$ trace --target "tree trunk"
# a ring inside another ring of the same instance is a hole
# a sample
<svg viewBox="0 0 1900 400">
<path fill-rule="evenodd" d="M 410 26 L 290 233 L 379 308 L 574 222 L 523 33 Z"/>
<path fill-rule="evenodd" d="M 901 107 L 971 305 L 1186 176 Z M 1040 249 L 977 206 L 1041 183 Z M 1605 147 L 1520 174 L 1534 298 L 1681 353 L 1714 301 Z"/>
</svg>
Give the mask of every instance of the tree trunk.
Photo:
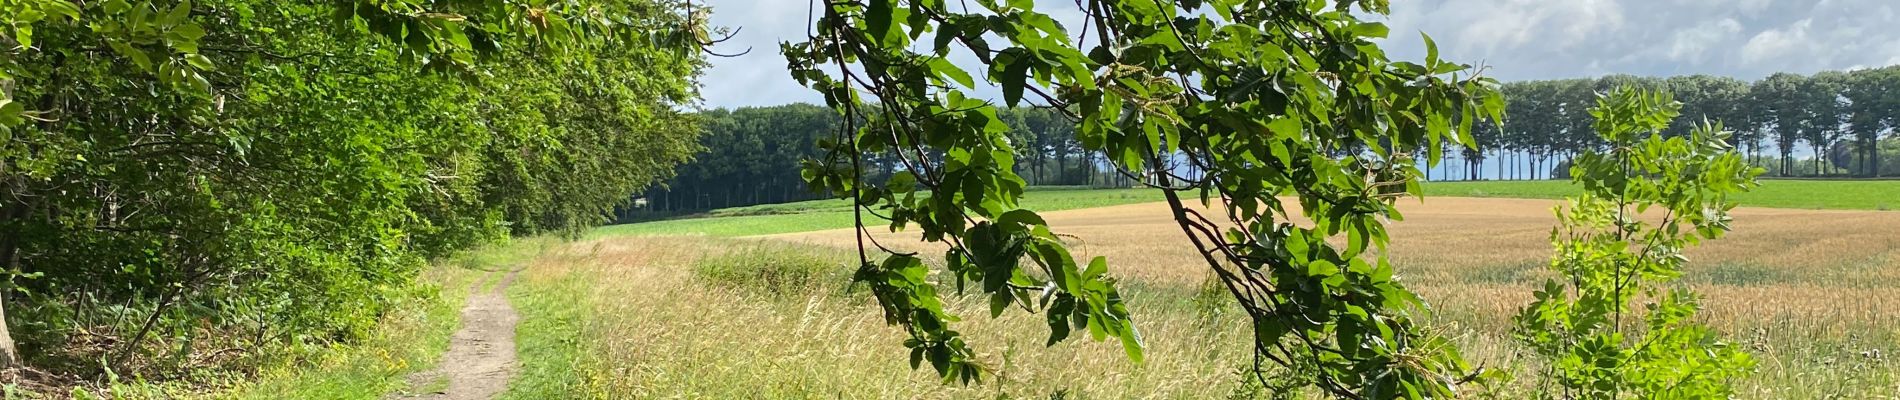
<svg viewBox="0 0 1900 400">
<path fill-rule="evenodd" d="M 1067 184 L 1067 156 L 1060 150 L 1057 151 L 1054 155 L 1057 163 L 1056 180 L 1056 185 L 1063 185 Z"/>
<path fill-rule="evenodd" d="M 4 268 L 10 272 L 19 269 L 19 230 L 15 223 L 25 218 L 26 205 L 18 202 L 0 203 L 6 209 L 0 209 L 0 215 L 4 215 L 4 219 L 0 221 L 0 229 L 6 229 L 5 236 L 0 239 L 0 262 L 4 262 Z M 21 362 L 13 339 L 5 319 L 5 297 L 11 290 L 0 292 L 0 369 L 8 369 L 20 366 Z M 4 166 L 0 164 L 0 173 L 5 173 Z"/>
<path fill-rule="evenodd" d="M 1440 176 L 1442 180 L 1450 181 L 1449 170 L 1449 163 L 1444 160 L 1440 160 Z"/>
<path fill-rule="evenodd" d="M 0 237 L 0 262 L 6 271 L 17 271 L 19 267 L 19 246 L 20 232 L 15 222 L 25 220 L 27 208 L 23 201 L 10 201 L 0 201 L 0 229 L 4 229 L 4 237 Z M 22 365 L 5 317 L 5 298 L 13 291 L 0 286 L 0 369 L 10 369 Z M 20 188 L 14 187 L 7 168 L 7 163 L 0 163 L 0 182 L 0 195 L 14 194 Z M 12 99 L 16 82 L 9 78 L 0 78 L 0 98 Z M 9 36 L 0 38 L 9 49 L 18 44 Z"/>
<path fill-rule="evenodd" d="M 1501 181 L 1505 179 L 1505 170 L 1506 166 L 1505 157 L 1502 151 L 1498 158 L 1497 169 L 1497 175 L 1496 179 Z"/>
</svg>

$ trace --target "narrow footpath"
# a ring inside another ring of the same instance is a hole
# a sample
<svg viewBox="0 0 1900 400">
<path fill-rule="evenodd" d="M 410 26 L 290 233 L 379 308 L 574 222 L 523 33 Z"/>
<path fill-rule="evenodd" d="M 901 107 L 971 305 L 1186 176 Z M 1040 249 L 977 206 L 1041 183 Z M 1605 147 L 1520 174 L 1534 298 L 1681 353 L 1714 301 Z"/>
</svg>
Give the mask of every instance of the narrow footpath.
<svg viewBox="0 0 1900 400">
<path fill-rule="evenodd" d="M 433 391 L 396 397 L 400 399 L 484 400 L 495 398 L 504 391 L 519 369 L 516 352 L 515 331 L 519 316 L 506 298 L 505 291 L 515 278 L 518 270 L 506 273 L 490 290 L 484 292 L 480 281 L 470 287 L 470 295 L 461 316 L 462 327 L 452 335 L 450 347 L 434 369 L 417 373 L 409 378 L 410 387 Z"/>
</svg>

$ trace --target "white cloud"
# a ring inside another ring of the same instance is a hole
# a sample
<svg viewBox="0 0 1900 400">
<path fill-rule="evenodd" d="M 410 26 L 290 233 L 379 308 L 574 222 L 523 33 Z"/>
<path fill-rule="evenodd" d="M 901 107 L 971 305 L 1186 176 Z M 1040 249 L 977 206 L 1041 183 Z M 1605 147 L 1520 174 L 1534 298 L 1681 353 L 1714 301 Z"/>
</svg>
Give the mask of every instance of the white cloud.
<svg viewBox="0 0 1900 400">
<path fill-rule="evenodd" d="M 1807 32 L 1812 21 L 1808 19 L 1804 19 L 1785 29 L 1773 29 L 1761 32 L 1753 37 L 1742 47 L 1741 53 L 1743 62 L 1756 63 L 1790 57 L 1804 50 L 1810 43 Z"/>
<path fill-rule="evenodd" d="M 1670 60 L 1695 63 L 1702 63 L 1711 50 L 1721 45 L 1740 32 L 1742 28 L 1738 21 L 1728 18 L 1722 18 L 1717 20 L 1706 22 L 1693 28 L 1676 32 L 1673 38 L 1668 45 L 1667 56 Z"/>
</svg>

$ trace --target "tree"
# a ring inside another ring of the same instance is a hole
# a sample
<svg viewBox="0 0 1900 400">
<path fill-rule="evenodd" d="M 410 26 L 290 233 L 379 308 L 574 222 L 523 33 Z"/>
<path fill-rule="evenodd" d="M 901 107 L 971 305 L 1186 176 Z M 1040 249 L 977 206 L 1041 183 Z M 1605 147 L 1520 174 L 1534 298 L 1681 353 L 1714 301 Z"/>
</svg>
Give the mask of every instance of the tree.
<svg viewBox="0 0 1900 400">
<path fill-rule="evenodd" d="M 1843 126 L 1846 121 L 1847 104 L 1842 96 L 1845 86 L 1849 84 L 1847 75 L 1837 71 L 1822 71 L 1810 77 L 1802 88 L 1803 105 L 1806 110 L 1805 129 L 1802 136 L 1809 144 L 1814 153 L 1815 173 L 1819 175 L 1825 175 L 1825 169 L 1830 163 L 1835 144 L 1845 132 Z"/>
<path fill-rule="evenodd" d="M 1560 226 L 1551 233 L 1556 253 L 1549 265 L 1562 278 L 1549 280 L 1517 317 L 1516 336 L 1545 358 L 1546 375 L 1562 388 L 1556 393 L 1543 393 L 1546 398 L 1585 399 L 1654 398 L 1726 398 L 1732 396 L 1730 383 L 1753 365 L 1747 354 L 1692 320 L 1697 309 L 1696 296 L 1686 288 L 1669 289 L 1664 285 L 1681 275 L 1684 248 L 1706 239 L 1716 239 L 1731 229 L 1728 211 L 1737 205 L 1727 197 L 1755 186 L 1760 169 L 1748 165 L 1726 140 L 1732 135 L 1707 122 L 1684 135 L 1665 138 L 1661 134 L 1677 116 L 1680 105 L 1663 92 L 1626 88 L 1607 92 L 1592 113 L 1597 117 L 1596 132 L 1612 146 L 1605 152 L 1588 152 L 1577 158 L 1571 176 L 1585 191 L 1558 211 Z M 1637 298 L 1649 299 L 1640 329 L 1624 321 Z M 1651 208 L 1661 209 L 1660 221 L 1643 216 Z"/>
<path fill-rule="evenodd" d="M 1734 78 L 1703 75 L 1666 77 L 1661 86 L 1684 105 L 1680 113 L 1663 132 L 1664 136 L 1672 137 L 1685 135 L 1696 127 L 1701 120 L 1735 121 L 1744 118 L 1740 103 L 1746 98 L 1749 83 Z"/>
<path fill-rule="evenodd" d="M 834 134 L 841 124 L 835 111 L 809 104 L 792 104 L 779 106 L 707 110 L 697 116 L 703 120 L 704 132 L 699 141 L 699 148 L 692 161 L 679 166 L 674 177 L 663 183 L 648 188 L 640 195 L 648 200 L 648 209 L 669 212 L 806 200 L 816 197 L 808 191 L 797 170 L 801 160 L 819 156 L 819 150 L 814 141 Z"/>
<path fill-rule="evenodd" d="M 1034 103 L 1066 111 L 1082 149 L 1102 157 L 1126 176 L 1154 176 L 1152 186 L 1166 195 L 1173 218 L 1255 324 L 1257 362 L 1314 366 L 1314 385 L 1342 397 L 1448 397 L 1467 369 L 1448 343 L 1423 330 L 1411 319 L 1420 302 L 1397 282 L 1383 253 L 1386 218 L 1396 218 L 1392 199 L 1418 190 L 1415 158 L 1440 159 L 1433 142 L 1471 143 L 1471 124 L 1503 114 L 1493 81 L 1468 74 L 1469 67 L 1441 60 L 1429 38 L 1423 62 L 1390 62 L 1372 40 L 1387 35 L 1385 25 L 1359 20 L 1353 13 L 1384 13 L 1385 1 L 1312 2 L 1091 0 L 1082 4 L 1092 41 L 1082 42 L 1028 1 L 976 1 L 976 7 L 952 7 L 939 0 L 847 0 L 824 3 L 808 41 L 783 46 L 794 79 L 820 93 L 851 122 L 805 174 L 814 185 L 853 200 L 858 212 L 860 281 L 868 284 L 890 323 L 904 327 L 914 367 L 926 360 L 947 380 L 979 380 L 983 364 L 956 330 L 921 257 L 866 244 L 864 214 L 888 217 L 891 230 L 914 225 L 924 240 L 946 243 L 945 268 L 959 286 L 972 281 L 991 299 L 992 315 L 1014 308 L 1041 311 L 1049 321 L 1051 345 L 1082 329 L 1097 339 L 1117 338 L 1135 361 L 1141 358 L 1141 339 L 1102 258 L 1079 264 L 1036 212 L 1018 207 L 1024 186 L 997 105 L 965 94 L 977 85 L 972 75 L 946 57 L 954 51 L 975 59 L 988 81 L 1001 87 L 1003 106 Z M 885 182 L 866 180 L 859 154 L 897 155 L 904 169 Z M 1182 191 L 1197 195 L 1233 225 L 1220 225 L 1181 199 Z M 1163 165 L 1176 154 L 1204 173 L 1198 180 L 1177 176 Z M 941 162 L 923 157 L 919 148 L 940 150 Z M 1297 210 L 1281 202 L 1280 195 L 1299 199 Z M 1293 212 L 1314 222 L 1295 223 Z"/>
<path fill-rule="evenodd" d="M 19 355 L 0 345 L 0 364 L 18 365 L 21 360 L 92 376 L 104 369 L 150 377 L 176 376 L 203 352 L 242 347 L 263 358 L 280 346 L 360 339 L 396 297 L 409 291 L 421 261 L 513 234 L 579 232 L 684 159 L 697 131 L 679 109 L 697 97 L 689 82 L 704 66 L 695 45 L 706 40 L 702 14 L 645 0 L 545 3 L 385 0 L 325 2 L 16 0 L 0 3 L 5 48 L 0 54 L 0 195 L 0 258 L 11 284 L 0 297 L 12 303 L 0 339 L 19 338 Z M 110 306 L 130 318 L 101 317 Z"/>
<path fill-rule="evenodd" d="M 1805 101 L 1803 88 L 1807 86 L 1807 78 L 1797 74 L 1787 73 L 1776 73 L 1751 86 L 1750 96 L 1760 117 L 1761 126 L 1770 129 L 1775 136 L 1775 142 L 1781 158 L 1777 175 L 1782 176 L 1789 176 L 1793 174 L 1793 153 L 1795 145 L 1809 129 L 1807 125 L 1813 120 L 1808 117 L 1808 106 Z"/>
<path fill-rule="evenodd" d="M 1878 176 L 1880 169 L 1879 143 L 1883 132 L 1888 132 L 1900 125 L 1900 66 L 1891 66 L 1886 68 L 1857 70 L 1849 73 L 1842 94 L 1847 103 L 1847 121 L 1854 138 L 1855 164 L 1863 167 L 1859 173 L 1863 176 Z"/>
</svg>

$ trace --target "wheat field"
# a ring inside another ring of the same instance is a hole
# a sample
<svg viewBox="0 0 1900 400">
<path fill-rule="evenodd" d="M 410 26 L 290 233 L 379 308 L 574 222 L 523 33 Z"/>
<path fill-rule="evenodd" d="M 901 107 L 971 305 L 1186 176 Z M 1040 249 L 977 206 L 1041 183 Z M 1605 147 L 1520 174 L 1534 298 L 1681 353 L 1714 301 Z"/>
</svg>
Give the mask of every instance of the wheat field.
<svg viewBox="0 0 1900 400">
<path fill-rule="evenodd" d="M 928 367 L 913 372 L 906 361 L 901 332 L 885 325 L 868 295 L 845 286 L 854 240 L 848 229 L 736 239 L 697 237 L 606 238 L 572 244 L 560 258 L 537 262 L 526 272 L 518 302 L 576 290 L 589 313 L 573 334 L 588 345 L 574 356 L 586 394 L 601 398 L 1304 398 L 1312 395 L 1259 387 L 1239 375 L 1249 356 L 1244 343 L 1250 334 L 1228 307 L 1224 292 L 1207 290 L 1207 272 L 1159 203 L 1046 213 L 1054 230 L 1072 237 L 1078 256 L 1105 256 L 1122 284 L 1149 349 L 1145 364 L 1128 362 L 1116 344 L 1074 340 L 1044 349 L 1045 328 L 1039 318 L 1017 312 L 992 320 L 980 298 L 952 301 L 964 320 L 958 324 L 995 374 L 982 384 L 966 387 L 940 384 Z M 1702 320 L 1752 351 L 1759 371 L 1739 384 L 1742 398 L 1900 398 L 1900 364 L 1890 358 L 1900 347 L 1900 234 L 1900 213 L 1737 208 L 1734 234 L 1690 250 L 1691 263 L 1682 282 L 1704 295 Z M 1432 304 L 1431 324 L 1456 338 L 1473 363 L 1513 373 L 1517 378 L 1467 392 L 1474 397 L 1519 398 L 1532 383 L 1531 362 L 1508 336 L 1509 317 L 1530 300 L 1531 288 L 1545 279 L 1554 200 L 1433 198 L 1403 205 L 1405 220 L 1392 222 L 1390 255 L 1402 280 Z M 768 264 L 785 253 L 824 261 L 838 271 L 800 289 L 768 295 L 711 281 L 696 271 L 710 261 Z M 877 234 L 886 246 L 937 253 L 908 232 Z"/>
</svg>

